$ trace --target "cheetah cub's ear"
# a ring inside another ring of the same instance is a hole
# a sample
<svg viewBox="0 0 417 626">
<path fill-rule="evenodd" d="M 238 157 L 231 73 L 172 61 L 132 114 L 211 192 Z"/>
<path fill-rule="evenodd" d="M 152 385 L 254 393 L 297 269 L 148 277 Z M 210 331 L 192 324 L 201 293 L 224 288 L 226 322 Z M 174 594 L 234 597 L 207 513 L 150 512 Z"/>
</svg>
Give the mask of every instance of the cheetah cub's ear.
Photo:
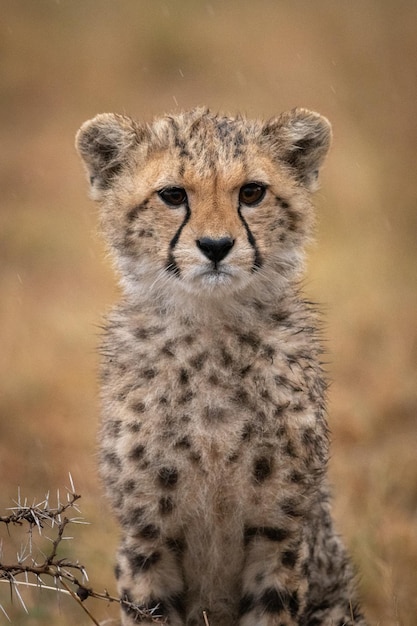
<svg viewBox="0 0 417 626">
<path fill-rule="evenodd" d="M 128 153 L 140 140 L 140 130 L 133 120 L 125 116 L 113 114 L 100 114 L 82 125 L 76 136 L 76 148 L 84 162 L 90 179 L 94 199 L 99 199 L 102 191 L 109 186 L 113 178 L 120 170 L 126 161 Z"/>
<path fill-rule="evenodd" d="M 272 146 L 277 158 L 284 161 L 294 169 L 298 178 L 303 185 L 311 191 L 315 191 L 318 186 L 318 173 L 331 144 L 331 126 L 328 120 L 317 113 L 301 108 L 297 108 L 282 114 L 278 118 L 274 118 L 265 124 L 263 135 Z"/>
</svg>

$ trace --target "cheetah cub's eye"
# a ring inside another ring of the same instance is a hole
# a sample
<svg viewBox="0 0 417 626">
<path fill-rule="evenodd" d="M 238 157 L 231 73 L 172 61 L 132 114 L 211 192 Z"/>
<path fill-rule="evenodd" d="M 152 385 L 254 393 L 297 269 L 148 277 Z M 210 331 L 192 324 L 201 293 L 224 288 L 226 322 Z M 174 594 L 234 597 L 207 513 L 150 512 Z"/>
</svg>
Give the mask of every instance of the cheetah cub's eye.
<svg viewBox="0 0 417 626">
<path fill-rule="evenodd" d="M 183 205 L 187 200 L 187 195 L 185 189 L 178 187 L 167 187 L 157 192 L 159 196 L 169 207 L 177 207 Z"/>
<path fill-rule="evenodd" d="M 266 187 L 264 185 L 257 183 L 254 182 L 243 185 L 240 189 L 239 192 L 239 202 L 248 206 L 254 206 L 261 202 L 265 195 L 266 191 Z"/>
</svg>

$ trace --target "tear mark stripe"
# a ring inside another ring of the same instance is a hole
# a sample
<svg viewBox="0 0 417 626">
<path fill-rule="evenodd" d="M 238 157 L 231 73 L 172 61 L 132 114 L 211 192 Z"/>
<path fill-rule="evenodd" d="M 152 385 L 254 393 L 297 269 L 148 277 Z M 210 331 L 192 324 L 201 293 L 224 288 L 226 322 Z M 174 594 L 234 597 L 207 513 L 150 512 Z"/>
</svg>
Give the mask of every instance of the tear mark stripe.
<svg viewBox="0 0 417 626">
<path fill-rule="evenodd" d="M 261 255 L 257 246 L 256 240 L 251 230 L 250 229 L 248 224 L 242 214 L 242 208 L 239 203 L 238 210 L 238 215 L 245 229 L 247 236 L 248 243 L 253 247 L 254 251 L 254 260 L 252 268 L 252 271 L 255 271 L 263 266 L 263 261 Z"/>
<path fill-rule="evenodd" d="M 180 271 L 176 263 L 174 258 L 173 251 L 178 242 L 182 231 L 185 226 L 188 222 L 191 216 L 191 212 L 188 203 L 186 203 L 185 206 L 186 211 L 184 219 L 174 236 L 171 240 L 169 244 L 169 252 L 168 257 L 166 263 L 166 269 L 179 277 Z"/>
</svg>

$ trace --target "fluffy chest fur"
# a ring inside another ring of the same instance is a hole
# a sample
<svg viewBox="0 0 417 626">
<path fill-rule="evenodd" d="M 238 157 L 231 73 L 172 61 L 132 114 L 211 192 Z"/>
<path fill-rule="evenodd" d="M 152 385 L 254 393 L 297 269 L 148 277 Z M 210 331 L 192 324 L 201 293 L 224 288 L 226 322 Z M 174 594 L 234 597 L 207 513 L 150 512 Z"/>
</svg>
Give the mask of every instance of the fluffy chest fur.
<svg viewBox="0 0 417 626">
<path fill-rule="evenodd" d="M 303 305 L 291 303 L 291 314 L 287 302 L 282 309 L 256 311 L 256 322 L 245 326 L 241 319 L 227 318 L 222 310 L 208 314 L 202 312 L 203 323 L 184 315 L 176 317 L 169 313 L 158 317 L 128 307 L 119 309 L 112 317 L 104 346 L 103 387 L 106 420 L 138 425 L 138 441 L 142 438 L 167 455 L 168 448 L 187 450 L 190 458 L 212 454 L 209 462 L 237 460 L 242 442 L 282 438 L 282 428 L 294 442 L 305 430 L 317 428 L 323 420 L 324 386 L 312 317 Z"/>
</svg>

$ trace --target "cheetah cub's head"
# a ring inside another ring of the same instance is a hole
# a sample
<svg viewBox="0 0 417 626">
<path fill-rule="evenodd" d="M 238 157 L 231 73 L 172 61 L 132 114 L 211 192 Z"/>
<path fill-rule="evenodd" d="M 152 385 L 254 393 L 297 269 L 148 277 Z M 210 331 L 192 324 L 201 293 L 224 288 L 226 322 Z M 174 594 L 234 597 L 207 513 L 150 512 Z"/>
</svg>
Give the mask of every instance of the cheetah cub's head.
<svg viewBox="0 0 417 626">
<path fill-rule="evenodd" d="M 77 134 L 76 145 L 88 172 L 93 198 L 100 203 L 102 224 L 105 235 L 115 253 L 125 286 L 131 294 L 152 290 L 158 292 L 208 294 L 211 298 L 241 291 L 255 284 L 274 291 L 299 271 L 302 264 L 302 248 L 309 234 L 312 221 L 310 195 L 317 185 L 318 172 L 330 145 L 331 131 L 329 122 L 322 116 L 304 109 L 296 109 L 266 122 L 219 116 L 201 108 L 190 112 L 161 118 L 148 125 L 138 123 L 127 117 L 113 114 L 102 114 L 85 123 Z"/>
</svg>

